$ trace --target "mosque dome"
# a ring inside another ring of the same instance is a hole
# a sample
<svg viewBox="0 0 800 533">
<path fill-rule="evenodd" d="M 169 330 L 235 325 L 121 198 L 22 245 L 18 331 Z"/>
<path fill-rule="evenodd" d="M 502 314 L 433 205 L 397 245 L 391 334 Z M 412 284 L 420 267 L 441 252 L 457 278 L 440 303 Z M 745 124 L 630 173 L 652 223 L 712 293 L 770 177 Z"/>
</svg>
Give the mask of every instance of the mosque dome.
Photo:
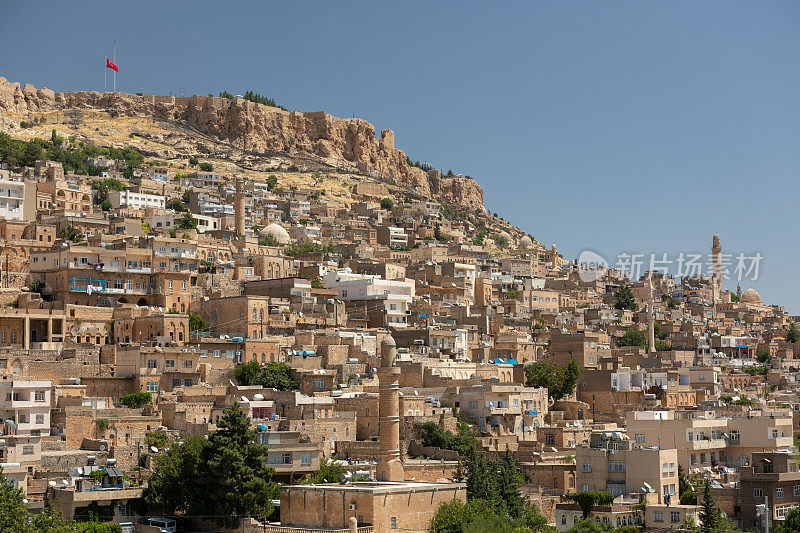
<svg viewBox="0 0 800 533">
<path fill-rule="evenodd" d="M 285 228 L 276 223 L 271 223 L 259 232 L 262 236 L 273 235 L 277 240 L 279 244 L 286 244 L 290 242 L 290 238 L 289 234 Z"/>
<path fill-rule="evenodd" d="M 519 244 L 521 248 L 531 248 L 533 244 L 531 239 L 529 236 L 525 235 L 520 239 Z"/>
<path fill-rule="evenodd" d="M 759 293 L 755 290 L 751 288 L 748 289 L 742 294 L 741 299 L 742 302 L 756 304 L 761 304 L 761 299 Z"/>
</svg>

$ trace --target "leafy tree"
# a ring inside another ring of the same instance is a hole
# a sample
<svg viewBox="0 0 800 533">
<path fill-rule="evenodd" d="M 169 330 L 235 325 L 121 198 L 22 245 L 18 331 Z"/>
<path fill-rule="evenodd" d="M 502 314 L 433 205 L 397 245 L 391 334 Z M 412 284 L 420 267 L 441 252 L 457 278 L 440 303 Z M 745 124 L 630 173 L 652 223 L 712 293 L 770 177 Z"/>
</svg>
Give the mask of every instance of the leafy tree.
<svg viewBox="0 0 800 533">
<path fill-rule="evenodd" d="M 172 446 L 167 454 L 157 457 L 153 474 L 143 496 L 147 510 L 171 515 L 182 513 L 191 516 L 214 516 L 217 525 L 231 528 L 237 527 L 241 518 L 250 516 L 264 520 L 273 510 L 270 500 L 277 496 L 277 485 L 271 481 L 274 471 L 267 463 L 267 448 L 255 442 L 256 431 L 251 429 L 250 420 L 236 403 L 225 410 L 223 416 L 217 424 L 218 430 L 208 435 L 207 440 L 200 436 L 193 436 L 186 439 L 183 444 Z"/>
<path fill-rule="evenodd" d="M 465 456 L 480 447 L 480 443 L 468 425 L 462 422 L 458 423 L 458 432 L 455 434 L 449 431 L 443 431 L 436 422 L 429 421 L 422 424 L 419 430 L 419 435 L 423 446 L 430 446 L 448 450 L 456 451 L 460 456 Z"/>
<path fill-rule="evenodd" d="M 614 293 L 615 302 L 614 307 L 619 310 L 626 310 L 637 311 L 637 306 L 633 294 L 629 286 L 623 284 Z"/>
<path fill-rule="evenodd" d="M 388 210 L 392 208 L 394 204 L 392 199 L 388 198 L 384 198 L 380 200 L 380 205 L 382 209 Z"/>
<path fill-rule="evenodd" d="M 40 280 L 38 280 L 30 283 L 29 288 L 30 292 L 33 292 L 41 294 L 45 287 L 46 286 L 44 282 Z"/>
<path fill-rule="evenodd" d="M 695 489 L 688 480 L 682 466 L 679 464 L 678 469 L 679 488 L 678 492 L 681 505 L 696 505 L 697 501 L 697 495 Z"/>
<path fill-rule="evenodd" d="M 167 433 L 160 431 L 152 431 L 145 434 L 145 441 L 148 446 L 154 446 L 158 448 L 165 448 L 169 440 Z"/>
<path fill-rule="evenodd" d="M 188 162 L 190 166 L 195 166 L 199 163 L 198 158 L 194 157 L 189 157 Z"/>
<path fill-rule="evenodd" d="M 258 241 L 261 246 L 269 246 L 274 247 L 281 246 L 276 236 L 270 233 L 271 234 L 266 234 L 263 238 Z"/>
<path fill-rule="evenodd" d="M 716 506 L 711 490 L 709 481 L 706 479 L 703 490 L 703 498 L 699 515 L 700 520 L 703 527 L 709 530 L 714 530 L 718 527 L 720 518 L 719 510 Z"/>
<path fill-rule="evenodd" d="M 284 248 L 285 255 L 291 256 L 310 255 L 326 253 L 334 253 L 335 249 L 333 245 L 322 246 L 312 241 L 305 241 L 298 244 L 291 244 Z"/>
<path fill-rule="evenodd" d="M 84 240 L 84 236 L 80 229 L 70 225 L 67 226 L 63 227 L 58 231 L 57 236 L 62 239 L 68 240 L 73 242 L 78 243 Z"/>
<path fill-rule="evenodd" d="M 775 533 L 794 533 L 800 531 L 800 508 L 793 508 L 786 516 L 783 522 L 775 528 Z"/>
<path fill-rule="evenodd" d="M 769 349 L 765 347 L 762 347 L 757 350 L 755 359 L 760 363 L 765 364 L 769 362 L 771 357 Z"/>
<path fill-rule="evenodd" d="M 509 242 L 508 238 L 503 235 L 496 235 L 492 237 L 495 242 L 496 246 L 500 248 L 501 249 L 503 249 L 507 246 Z"/>
<path fill-rule="evenodd" d="M 6 478 L 2 473 L 2 469 L 0 469 L 0 531 L 29 531 L 29 514 L 23 500 L 23 494 L 21 490 L 14 487 L 11 480 Z"/>
<path fill-rule="evenodd" d="M 214 169 L 214 165 L 208 162 L 203 162 L 199 164 L 199 168 L 201 171 L 208 172 L 212 172 Z"/>
<path fill-rule="evenodd" d="M 589 515 L 594 507 L 600 505 L 610 505 L 615 498 L 613 494 L 606 492 L 599 491 L 597 492 L 588 492 L 570 493 L 565 495 L 566 498 L 573 501 L 579 505 L 583 513 L 584 520 L 588 519 Z"/>
<path fill-rule="evenodd" d="M 544 360 L 535 362 L 525 367 L 526 379 L 526 385 L 530 387 L 544 387 L 548 389 L 548 394 L 556 401 L 572 393 L 583 370 L 582 364 L 576 359 L 572 359 L 567 365 L 562 367 L 557 365 L 550 360 Z"/>
<path fill-rule="evenodd" d="M 305 476 L 297 482 L 301 484 L 311 484 L 334 483 L 340 482 L 347 471 L 345 466 L 330 460 L 323 458 L 320 463 L 320 467 L 317 472 Z"/>
<path fill-rule="evenodd" d="M 640 346 L 644 347 L 647 346 L 647 341 L 644 335 L 644 333 L 634 328 L 628 330 L 618 342 L 618 346 Z"/>
<path fill-rule="evenodd" d="M 278 177 L 274 175 L 270 175 L 267 179 L 266 182 L 268 191 L 273 191 L 276 187 L 278 182 L 277 178 Z"/>
<path fill-rule="evenodd" d="M 185 212 L 187 209 L 183 202 L 180 199 L 174 198 L 167 201 L 165 205 L 166 208 L 173 210 L 177 212 Z"/>
<path fill-rule="evenodd" d="M 259 385 L 266 388 L 273 388 L 279 390 L 295 390 L 299 388 L 299 382 L 290 378 L 290 367 L 283 363 L 271 362 L 263 366 L 255 361 L 250 361 L 236 368 L 234 372 L 234 376 L 241 385 Z"/>
<path fill-rule="evenodd" d="M 181 230 L 187 230 L 196 229 L 198 224 L 194 218 L 191 212 L 186 212 L 182 217 L 176 220 L 176 229 Z"/>
<path fill-rule="evenodd" d="M 662 340 L 656 339 L 655 342 L 655 347 L 656 351 L 668 351 L 672 349 L 671 345 L 668 343 Z"/>
<path fill-rule="evenodd" d="M 207 324 L 200 314 L 189 312 L 189 331 L 207 331 Z"/>
<path fill-rule="evenodd" d="M 789 329 L 786 338 L 787 342 L 791 343 L 795 343 L 800 341 L 800 330 L 793 323 Z"/>
<path fill-rule="evenodd" d="M 147 392 L 138 392 L 136 393 L 132 393 L 121 396 L 119 399 L 122 404 L 127 407 L 136 409 L 140 408 L 145 405 L 152 402 L 152 397 L 151 393 Z"/>
</svg>

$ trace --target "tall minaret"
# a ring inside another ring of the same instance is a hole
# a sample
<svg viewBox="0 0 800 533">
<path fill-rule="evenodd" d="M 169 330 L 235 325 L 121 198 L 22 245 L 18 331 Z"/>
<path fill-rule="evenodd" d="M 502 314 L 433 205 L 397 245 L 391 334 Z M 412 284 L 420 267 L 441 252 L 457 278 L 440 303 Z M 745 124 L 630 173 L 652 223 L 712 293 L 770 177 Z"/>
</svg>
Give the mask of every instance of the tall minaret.
<svg viewBox="0 0 800 533">
<path fill-rule="evenodd" d="M 712 282 L 712 315 L 715 320 L 716 318 L 716 302 L 720 299 L 721 279 L 721 253 L 722 249 L 719 234 L 714 234 L 712 241 L 712 265 L 713 269 Z"/>
<path fill-rule="evenodd" d="M 404 467 L 401 459 L 400 446 L 399 386 L 400 369 L 395 364 L 397 350 L 395 341 L 391 335 L 387 334 L 381 342 L 381 365 L 378 371 L 379 385 L 379 459 L 377 464 L 376 475 L 378 481 L 385 481 L 400 482 L 404 481 Z"/>
<path fill-rule="evenodd" d="M 654 307 L 653 293 L 652 276 L 652 272 L 649 273 L 648 280 L 648 290 L 649 288 L 647 305 L 649 332 L 649 352 L 652 353 L 656 352 L 655 345 L 655 330 Z"/>
<path fill-rule="evenodd" d="M 240 238 L 245 237 L 245 209 L 244 186 L 244 181 L 241 176 L 237 176 L 236 181 L 236 190 L 234 198 L 235 222 L 236 232 Z"/>
</svg>

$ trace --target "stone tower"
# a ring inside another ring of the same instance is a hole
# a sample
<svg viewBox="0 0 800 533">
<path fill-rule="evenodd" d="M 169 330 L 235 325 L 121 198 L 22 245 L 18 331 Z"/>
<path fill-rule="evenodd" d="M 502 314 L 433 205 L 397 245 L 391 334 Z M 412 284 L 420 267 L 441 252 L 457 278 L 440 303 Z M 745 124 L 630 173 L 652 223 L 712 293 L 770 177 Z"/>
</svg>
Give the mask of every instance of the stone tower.
<svg viewBox="0 0 800 533">
<path fill-rule="evenodd" d="M 378 371 L 379 385 L 379 442 L 380 450 L 376 473 L 377 481 L 385 481 L 400 482 L 404 481 L 404 469 L 400 452 L 399 382 L 400 369 L 395 366 L 397 350 L 395 341 L 391 335 L 387 334 L 381 342 L 381 365 Z"/>
<path fill-rule="evenodd" d="M 234 202 L 235 224 L 236 232 L 239 237 L 245 237 L 245 216 L 244 180 L 239 175 L 236 179 L 236 190 L 234 198 Z"/>
<path fill-rule="evenodd" d="M 721 251 L 722 251 L 720 238 L 718 234 L 714 234 L 712 241 L 712 265 L 713 269 L 712 282 L 712 315 L 715 320 L 716 318 L 716 302 L 720 299 L 721 281 Z"/>
<path fill-rule="evenodd" d="M 655 313 L 653 296 L 652 273 L 649 274 L 648 281 L 648 298 L 647 303 L 649 334 L 649 353 L 656 353 L 655 342 Z"/>
</svg>

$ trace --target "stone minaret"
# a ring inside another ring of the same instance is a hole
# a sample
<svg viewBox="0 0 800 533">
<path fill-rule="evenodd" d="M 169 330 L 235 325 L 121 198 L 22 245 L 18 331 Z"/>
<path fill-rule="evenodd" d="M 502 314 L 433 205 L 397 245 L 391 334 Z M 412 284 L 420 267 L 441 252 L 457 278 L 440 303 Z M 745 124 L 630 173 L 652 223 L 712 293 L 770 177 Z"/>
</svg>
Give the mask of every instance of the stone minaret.
<svg viewBox="0 0 800 533">
<path fill-rule="evenodd" d="M 715 320 L 716 318 L 716 302 L 720 299 L 721 279 L 721 253 L 722 249 L 719 234 L 714 234 L 712 241 L 712 265 L 713 269 L 712 282 L 712 315 Z"/>
<path fill-rule="evenodd" d="M 243 177 L 236 177 L 236 192 L 234 198 L 235 224 L 236 232 L 240 238 L 245 236 L 245 208 L 244 185 Z"/>
<path fill-rule="evenodd" d="M 395 366 L 395 362 L 397 350 L 395 341 L 391 335 L 387 334 L 381 342 L 381 365 L 378 371 L 379 385 L 379 459 L 377 465 L 376 476 L 378 481 L 385 481 L 400 482 L 404 481 L 404 467 L 401 459 L 400 448 L 399 383 L 400 369 Z"/>
<path fill-rule="evenodd" d="M 649 335 L 649 353 L 655 353 L 655 322 L 654 315 L 655 315 L 653 294 L 652 273 L 649 274 L 648 281 L 648 290 L 649 288 L 647 304 Z"/>
</svg>

